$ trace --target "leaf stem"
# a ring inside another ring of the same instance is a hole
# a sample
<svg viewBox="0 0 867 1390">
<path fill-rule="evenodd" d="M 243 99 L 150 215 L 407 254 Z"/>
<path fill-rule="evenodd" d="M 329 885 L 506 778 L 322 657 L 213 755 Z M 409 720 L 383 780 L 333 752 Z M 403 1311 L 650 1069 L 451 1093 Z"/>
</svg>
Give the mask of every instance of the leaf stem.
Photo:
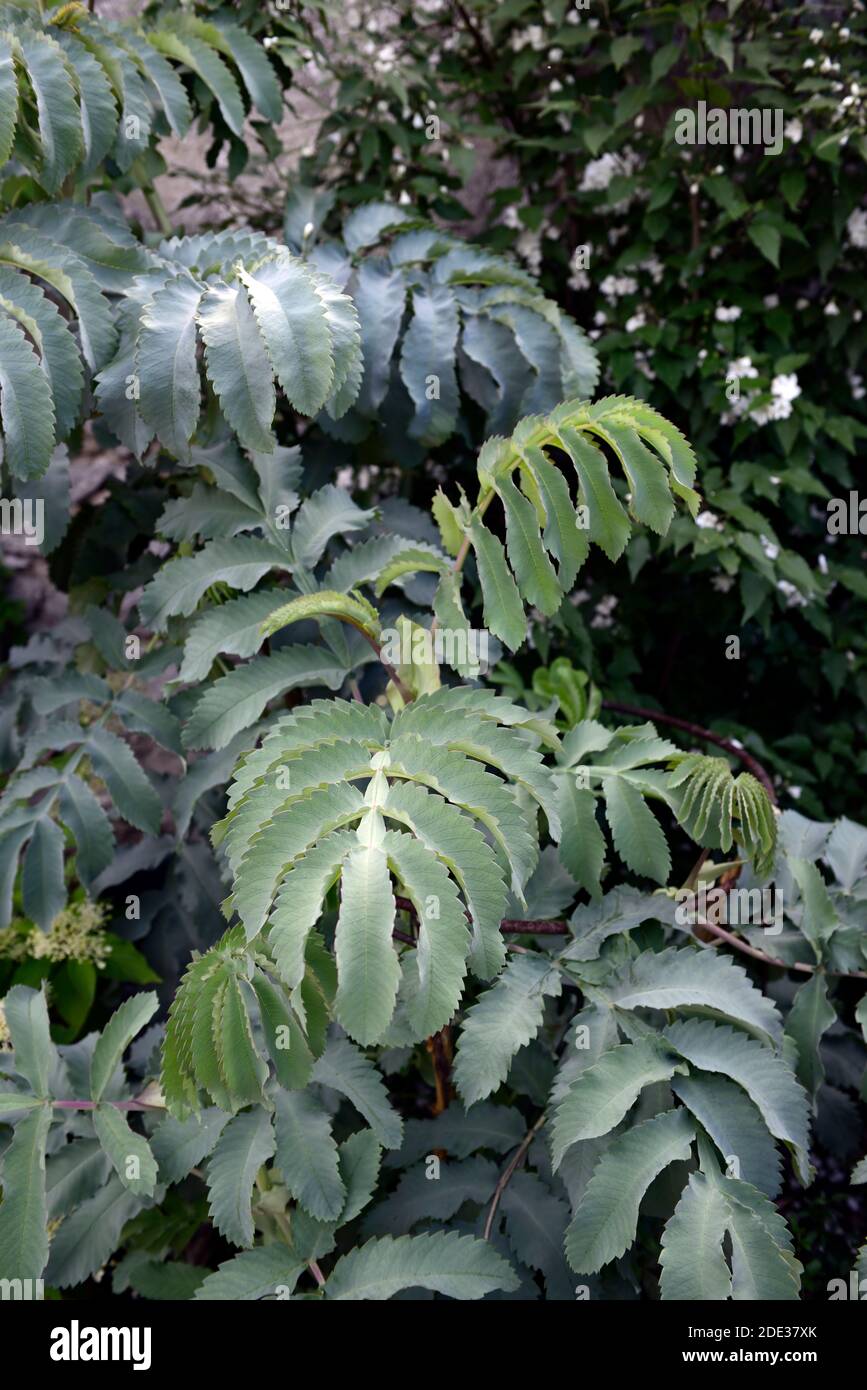
<svg viewBox="0 0 867 1390">
<path fill-rule="evenodd" d="M 164 237 L 170 237 L 174 235 L 174 228 L 169 218 L 164 204 L 160 195 L 155 186 L 151 184 L 142 189 L 145 201 L 154 219 L 157 228 Z"/>
<path fill-rule="evenodd" d="M 494 1219 L 501 1199 L 508 1184 L 527 1152 L 534 1139 L 546 1122 L 546 1115 L 544 1111 L 528 1131 L 497 1183 L 490 1206 L 484 1229 L 484 1240 L 490 1240 Z"/>
</svg>

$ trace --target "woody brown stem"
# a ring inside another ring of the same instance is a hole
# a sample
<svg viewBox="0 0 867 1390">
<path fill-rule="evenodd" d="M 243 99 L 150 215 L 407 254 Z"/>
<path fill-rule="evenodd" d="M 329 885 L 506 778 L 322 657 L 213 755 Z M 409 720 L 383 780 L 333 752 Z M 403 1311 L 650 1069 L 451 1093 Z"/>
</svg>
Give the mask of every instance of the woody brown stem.
<svg viewBox="0 0 867 1390">
<path fill-rule="evenodd" d="M 628 703 L 610 700 L 602 700 L 603 707 L 613 711 L 668 725 L 688 733 L 695 737 L 714 744 L 740 760 L 764 787 L 773 805 L 777 804 L 776 793 L 770 776 L 758 760 L 745 749 L 703 727 L 671 715 Z"/>
</svg>

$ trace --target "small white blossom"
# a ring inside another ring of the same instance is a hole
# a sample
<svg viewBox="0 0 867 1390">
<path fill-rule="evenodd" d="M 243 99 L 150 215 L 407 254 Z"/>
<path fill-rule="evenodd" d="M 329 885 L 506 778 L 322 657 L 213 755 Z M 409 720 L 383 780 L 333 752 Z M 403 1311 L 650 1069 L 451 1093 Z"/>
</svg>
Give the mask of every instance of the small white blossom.
<svg viewBox="0 0 867 1390">
<path fill-rule="evenodd" d="M 785 124 L 784 129 L 784 136 L 794 143 L 799 143 L 803 136 L 803 127 L 801 122 L 798 118 L 794 118 Z"/>
<path fill-rule="evenodd" d="M 801 394 L 801 390 L 796 373 L 776 375 L 773 379 L 771 385 L 772 394 L 782 400 L 791 401 L 797 398 Z"/>
<path fill-rule="evenodd" d="M 785 599 L 787 608 L 796 607 L 802 607 L 806 605 L 807 601 L 794 584 L 786 580 L 779 580 L 776 587 Z"/>
<path fill-rule="evenodd" d="M 734 377 L 739 378 L 754 378 L 758 376 L 758 371 L 752 363 L 752 359 L 748 356 L 743 356 L 729 363 L 726 373 L 727 378 Z"/>
<path fill-rule="evenodd" d="M 600 290 L 604 297 L 611 300 L 638 292 L 638 282 L 634 277 L 627 275 L 620 276 L 610 275 L 604 278 L 600 285 Z"/>
<path fill-rule="evenodd" d="M 624 150 L 622 154 L 606 153 L 585 165 L 578 191 L 586 192 L 601 191 L 607 189 L 614 175 L 627 175 L 633 172 L 638 159 L 632 151 Z"/>
<path fill-rule="evenodd" d="M 867 248 L 867 213 L 864 209 L 858 208 L 851 213 L 846 223 L 848 240 L 853 246 L 859 249 Z"/>
<path fill-rule="evenodd" d="M 761 535 L 759 539 L 765 555 L 770 561 L 776 560 L 780 552 L 779 546 L 771 542 L 768 537 Z"/>
<path fill-rule="evenodd" d="M 613 612 L 618 603 L 618 597 L 611 595 L 604 597 L 598 602 L 594 611 L 594 615 L 590 623 L 591 628 L 598 629 L 607 629 L 612 627 L 614 622 Z"/>
<path fill-rule="evenodd" d="M 715 310 L 715 319 L 719 322 L 735 322 L 741 317 L 742 309 L 740 306 L 728 306 L 718 305 Z"/>
</svg>

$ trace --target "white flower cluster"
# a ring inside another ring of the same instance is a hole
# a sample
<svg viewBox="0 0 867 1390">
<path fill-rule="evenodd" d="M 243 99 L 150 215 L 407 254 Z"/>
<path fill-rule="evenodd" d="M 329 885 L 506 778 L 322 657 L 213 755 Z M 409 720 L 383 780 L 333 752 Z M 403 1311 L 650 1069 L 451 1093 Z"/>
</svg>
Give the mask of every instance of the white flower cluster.
<svg viewBox="0 0 867 1390">
<path fill-rule="evenodd" d="M 532 25 L 527 28 L 512 35 L 510 45 L 513 51 L 520 52 L 526 47 L 530 47 L 535 51 L 540 51 L 545 47 L 546 39 L 545 29 L 538 25 Z"/>
<path fill-rule="evenodd" d="M 638 281 L 631 275 L 607 275 L 600 284 L 600 291 L 605 298 L 613 301 L 621 297 L 636 293 L 638 289 Z"/>
<path fill-rule="evenodd" d="M 638 164 L 638 156 L 631 150 L 625 149 L 619 154 L 607 153 L 590 162 L 585 166 L 579 186 L 579 192 L 605 191 L 608 187 L 615 175 L 630 175 Z"/>
<path fill-rule="evenodd" d="M 726 426 L 747 415 L 755 424 L 762 426 L 770 422 L 788 419 L 792 413 L 794 400 L 802 393 L 796 373 L 776 375 L 772 380 L 770 387 L 771 402 L 759 405 L 755 403 L 760 393 L 756 391 L 747 392 L 731 402 L 731 408 L 722 414 L 721 421 Z M 738 359 L 729 365 L 727 376 L 734 376 L 752 378 L 758 375 L 749 357 Z"/>
<path fill-rule="evenodd" d="M 614 625 L 614 611 L 619 601 L 617 597 L 612 595 L 608 595 L 599 600 L 595 608 L 590 624 L 591 628 L 599 630 L 608 629 Z"/>
<path fill-rule="evenodd" d="M 638 263 L 638 268 L 646 272 L 650 275 L 651 279 L 654 284 L 659 284 L 663 276 L 664 270 L 664 266 L 661 260 L 657 256 L 652 256 Z"/>
<path fill-rule="evenodd" d="M 715 310 L 715 321 L 725 323 L 737 321 L 741 317 L 742 309 L 740 306 L 730 306 L 718 305 Z"/>
<path fill-rule="evenodd" d="M 752 359 L 748 356 L 742 356 L 729 363 L 726 373 L 727 380 L 734 377 L 739 379 L 748 378 L 756 378 L 759 374 L 752 362 Z"/>
</svg>

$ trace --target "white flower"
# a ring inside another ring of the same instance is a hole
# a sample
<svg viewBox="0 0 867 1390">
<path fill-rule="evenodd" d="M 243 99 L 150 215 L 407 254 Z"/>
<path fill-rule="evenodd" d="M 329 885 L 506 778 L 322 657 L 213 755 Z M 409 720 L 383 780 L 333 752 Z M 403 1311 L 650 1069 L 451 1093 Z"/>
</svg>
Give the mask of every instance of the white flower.
<svg viewBox="0 0 867 1390">
<path fill-rule="evenodd" d="M 839 37 L 845 41 L 850 37 L 850 31 L 848 27 L 841 27 L 839 31 Z"/>
<path fill-rule="evenodd" d="M 634 277 L 626 275 L 621 276 L 609 275 L 604 278 L 600 285 L 600 291 L 605 298 L 613 300 L 637 292 L 638 282 Z"/>
<path fill-rule="evenodd" d="M 863 399 L 867 391 L 865 391 L 863 376 L 854 372 L 848 372 L 848 379 L 853 400 L 858 400 Z"/>
<path fill-rule="evenodd" d="M 786 608 L 806 606 L 807 601 L 794 584 L 786 580 L 779 580 L 776 587 L 786 600 Z"/>
<path fill-rule="evenodd" d="M 761 535 L 759 539 L 765 555 L 770 561 L 775 561 L 779 554 L 779 546 L 773 543 L 765 536 Z"/>
<path fill-rule="evenodd" d="M 796 374 L 780 375 L 773 378 L 770 390 L 772 399 L 768 404 L 749 409 L 750 418 L 757 424 L 763 425 L 771 421 L 788 419 L 792 413 L 792 401 L 802 393 L 798 383 Z"/>
<path fill-rule="evenodd" d="M 652 256 L 640 262 L 639 263 L 639 269 L 646 271 L 651 277 L 654 284 L 658 284 L 661 280 L 664 272 L 664 265 L 658 257 Z"/>
<path fill-rule="evenodd" d="M 824 575 L 828 575 L 828 562 L 826 556 L 823 554 L 819 554 L 817 562 L 820 573 Z"/>
<path fill-rule="evenodd" d="M 560 62 L 563 57 L 563 49 L 558 47 L 550 49 L 549 58 L 551 62 Z"/>
<path fill-rule="evenodd" d="M 626 150 L 621 154 L 607 153 L 587 164 L 584 169 L 578 191 L 587 192 L 606 190 L 613 177 L 618 174 L 627 175 L 633 172 L 638 159 L 633 152 Z"/>
<path fill-rule="evenodd" d="M 743 356 L 729 363 L 726 373 L 727 378 L 735 377 L 738 378 L 754 378 L 758 376 L 758 370 L 753 366 L 752 359 L 748 356 Z"/>
<path fill-rule="evenodd" d="M 539 232 L 523 230 L 517 239 L 516 244 L 516 250 L 519 256 L 526 261 L 533 275 L 538 277 L 541 267 L 542 254 L 541 249 L 541 236 Z"/>
<path fill-rule="evenodd" d="M 563 86 L 561 82 L 555 79 L 549 83 L 549 92 L 556 94 L 563 90 Z"/>
<path fill-rule="evenodd" d="M 717 515 L 709 510 L 704 510 L 697 515 L 696 520 L 696 525 L 702 529 L 707 529 L 724 530 L 724 523 Z"/>
<path fill-rule="evenodd" d="M 568 287 L 576 291 L 580 291 L 589 289 L 591 284 L 589 276 L 586 270 L 578 268 L 572 271 L 567 282 Z"/>
<path fill-rule="evenodd" d="M 814 59 L 809 58 L 804 60 L 803 67 L 806 69 L 812 69 L 815 65 Z"/>
<path fill-rule="evenodd" d="M 798 118 L 794 118 L 785 124 L 784 129 L 784 135 L 794 143 L 799 143 L 803 136 L 803 127 L 801 122 Z"/>
<path fill-rule="evenodd" d="M 618 597 L 609 595 L 602 598 L 597 604 L 590 624 L 591 628 L 600 629 L 606 629 L 612 627 L 614 622 L 613 612 L 618 603 Z"/>
<path fill-rule="evenodd" d="M 788 787 L 789 795 L 795 799 L 799 799 L 802 793 L 802 788 L 799 786 L 793 786 Z"/>
<path fill-rule="evenodd" d="M 726 593 L 730 591 L 734 583 L 733 577 L 722 573 L 713 576 L 711 583 L 713 588 L 717 591 L 722 593 Z"/>
<path fill-rule="evenodd" d="M 528 46 L 537 51 L 541 50 L 544 46 L 544 32 L 540 25 L 531 25 L 524 31 L 513 36 L 511 42 L 512 49 L 516 52 L 520 52 L 523 48 Z"/>
<path fill-rule="evenodd" d="M 824 36 L 824 31 L 818 28 L 814 28 L 810 31 L 809 38 L 810 42 L 816 44 L 820 43 Z"/>
<path fill-rule="evenodd" d="M 776 375 L 771 382 L 771 392 L 773 396 L 785 401 L 791 401 L 795 399 L 801 394 L 801 390 L 796 373 Z"/>
<path fill-rule="evenodd" d="M 851 213 L 846 223 L 847 233 L 850 243 L 857 248 L 862 249 L 867 248 L 867 211 L 858 208 Z"/>
<path fill-rule="evenodd" d="M 402 190 L 398 198 L 398 203 L 404 206 L 411 205 L 412 201 L 410 194 L 406 190 Z"/>
<path fill-rule="evenodd" d="M 715 310 L 715 319 L 719 322 L 735 322 L 741 317 L 742 309 L 740 306 L 728 306 L 718 305 Z"/>
<path fill-rule="evenodd" d="M 643 310 L 639 310 L 626 321 L 624 329 L 628 332 L 634 332 L 646 325 L 647 320 Z"/>
<path fill-rule="evenodd" d="M 768 309 L 773 309 L 779 306 L 780 301 L 778 295 L 774 294 L 769 294 L 763 298 L 763 305 Z"/>
<path fill-rule="evenodd" d="M 594 315 L 594 319 L 593 321 L 596 326 L 602 326 L 607 324 L 607 315 L 601 311 L 597 311 Z"/>
<path fill-rule="evenodd" d="M 825 305 L 824 312 L 825 316 L 839 316 L 840 310 L 835 301 L 831 300 Z"/>
</svg>

